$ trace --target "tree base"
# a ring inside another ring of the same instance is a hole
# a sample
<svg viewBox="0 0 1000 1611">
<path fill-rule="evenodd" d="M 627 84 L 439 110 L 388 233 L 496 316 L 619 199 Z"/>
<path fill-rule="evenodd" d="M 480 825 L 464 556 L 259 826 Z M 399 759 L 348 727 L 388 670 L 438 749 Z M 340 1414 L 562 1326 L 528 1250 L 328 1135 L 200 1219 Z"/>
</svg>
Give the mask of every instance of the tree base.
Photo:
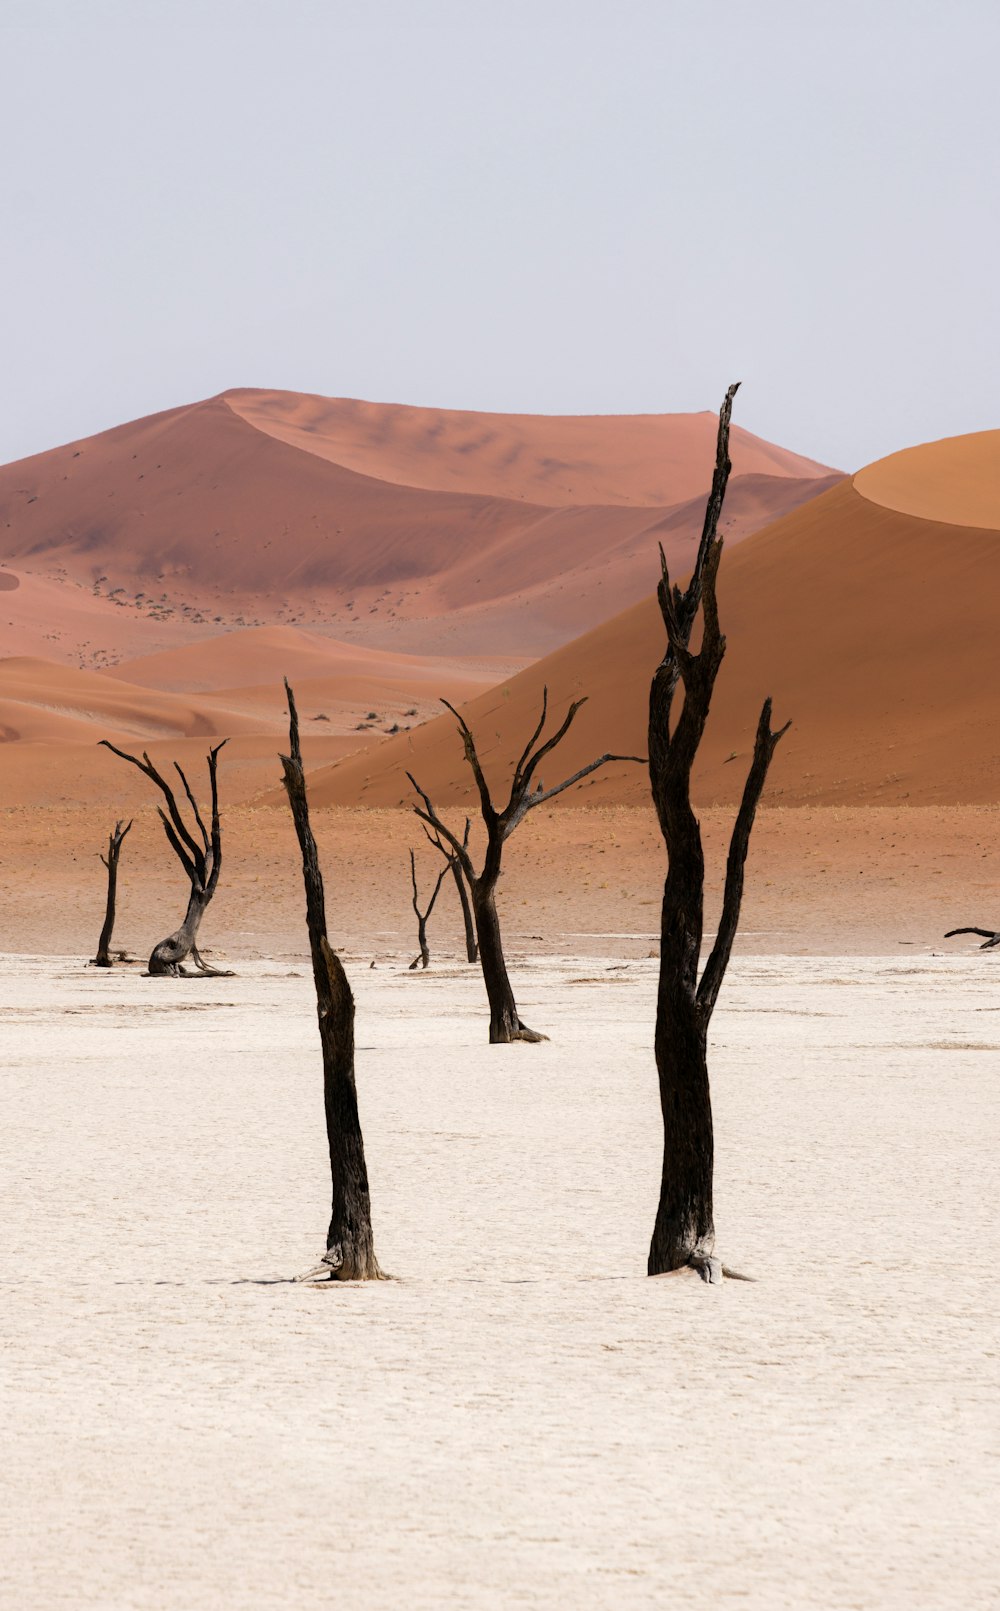
<svg viewBox="0 0 1000 1611">
<path fill-rule="evenodd" d="M 373 1256 L 369 1269 L 364 1273 L 349 1269 L 345 1264 L 341 1247 L 337 1245 L 327 1250 L 319 1264 L 303 1274 L 291 1278 L 293 1284 L 328 1285 L 340 1282 L 391 1279 L 381 1271 Z"/>
<path fill-rule="evenodd" d="M 550 1037 L 542 1033 L 533 1030 L 518 1020 L 517 1028 L 501 1034 L 491 1034 L 490 1039 L 491 1044 L 508 1044 L 519 1042 L 535 1044 L 549 1041 Z"/>
<path fill-rule="evenodd" d="M 713 1255 L 693 1254 L 684 1263 L 667 1270 L 647 1272 L 654 1277 L 673 1276 L 693 1272 L 706 1284 L 722 1284 L 723 1280 L 732 1280 L 753 1283 L 756 1278 L 743 1274 L 724 1264 Z"/>
</svg>

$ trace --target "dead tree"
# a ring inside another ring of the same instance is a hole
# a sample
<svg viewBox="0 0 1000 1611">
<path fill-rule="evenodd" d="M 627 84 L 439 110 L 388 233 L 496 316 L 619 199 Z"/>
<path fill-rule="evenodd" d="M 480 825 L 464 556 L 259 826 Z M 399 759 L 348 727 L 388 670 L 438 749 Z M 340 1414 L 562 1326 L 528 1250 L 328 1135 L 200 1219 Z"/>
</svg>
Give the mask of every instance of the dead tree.
<svg viewBox="0 0 1000 1611">
<path fill-rule="evenodd" d="M 430 832 L 425 823 L 421 825 L 428 840 L 444 857 L 454 878 L 462 912 L 468 963 L 476 963 L 479 955 L 471 904 L 466 878 L 459 855 L 441 840 L 438 834 Z M 471 827 L 470 819 L 466 818 L 462 847 L 467 851 Z"/>
<path fill-rule="evenodd" d="M 704 902 L 704 858 L 699 824 L 690 801 L 691 776 L 726 644 L 719 625 L 715 583 L 723 547 L 717 528 L 731 466 L 728 453 L 730 416 L 737 385 L 728 390 L 719 418 L 716 465 L 694 572 L 685 590 L 671 585 L 662 551 L 658 598 L 667 636 L 667 649 L 652 679 L 649 708 L 649 765 L 652 793 L 668 857 L 661 916 L 660 963 L 654 1047 L 665 1131 L 661 1187 L 647 1270 L 653 1276 L 691 1265 L 709 1283 L 730 1274 L 714 1255 L 713 1182 L 714 1141 L 707 1057 L 707 1033 L 737 934 L 750 834 L 774 749 L 787 727 L 771 731 L 771 698 L 765 699 L 757 728 L 752 759 L 729 847 L 721 915 L 714 944 L 699 978 Z M 683 705 L 671 728 L 675 692 L 681 684 Z M 690 640 L 700 614 L 701 648 L 693 651 Z"/>
<path fill-rule="evenodd" d="M 1000 946 L 1000 932 L 990 931 L 976 927 L 965 927 L 946 932 L 944 937 L 948 938 L 963 934 L 973 934 L 983 938 L 985 943 L 978 948 L 984 950 Z"/>
<path fill-rule="evenodd" d="M 416 877 L 414 851 L 410 849 L 410 862 L 413 910 L 417 918 L 419 954 L 409 966 L 410 971 L 420 968 L 427 969 L 429 965 L 430 955 L 427 943 L 426 928 L 443 881 L 448 870 L 447 866 L 441 869 L 425 912 L 420 912 L 418 891 Z"/>
<path fill-rule="evenodd" d="M 101 855 L 100 859 L 108 872 L 106 913 L 93 966 L 111 968 L 110 946 L 115 922 L 118 866 L 122 843 L 133 824 L 131 820 L 125 827 L 119 819 L 109 837 L 107 856 Z"/>
<path fill-rule="evenodd" d="M 191 977 L 181 964 L 190 956 L 200 974 L 216 977 L 232 976 L 227 971 L 215 969 L 204 962 L 197 947 L 197 938 L 202 918 L 216 890 L 222 866 L 222 849 L 217 780 L 218 755 L 227 740 L 223 740 L 208 753 L 207 760 L 211 797 L 211 826 L 206 828 L 195 797 L 179 764 L 174 763 L 194 819 L 195 829 L 191 829 L 185 821 L 172 788 L 144 751 L 141 759 L 117 748 L 106 739 L 100 744 L 136 767 L 159 788 L 166 802 L 166 810 L 159 806 L 158 811 L 168 842 L 180 861 L 189 880 L 190 892 L 184 921 L 177 930 L 155 946 L 149 958 L 148 971 L 150 976 Z"/>
<path fill-rule="evenodd" d="M 306 902 L 306 918 L 312 962 L 323 1063 L 325 1113 L 332 1182 L 331 1215 L 324 1254 L 319 1266 L 298 1279 L 305 1280 L 365 1280 L 382 1278 L 375 1255 L 370 1212 L 370 1196 L 354 1073 L 354 999 L 343 967 L 329 942 L 326 923 L 324 886 L 310 821 L 299 737 L 298 717 L 292 689 L 285 679 L 290 725 L 290 756 L 281 756 L 286 790 L 301 851 Z"/>
<path fill-rule="evenodd" d="M 516 1041 L 538 1042 L 548 1038 L 527 1027 L 519 1017 L 504 958 L 495 894 L 500 874 L 504 844 L 530 810 L 555 797 L 610 761 L 640 761 L 639 757 L 604 754 L 552 788 L 546 789 L 541 781 L 531 788 L 540 763 L 562 742 L 585 699 L 573 700 L 560 727 L 546 742 L 540 742 L 547 717 L 547 692 L 544 688 L 540 718 L 515 767 L 507 806 L 497 811 L 478 756 L 472 732 L 458 711 L 446 700 L 441 701 L 457 720 L 467 760 L 477 784 L 488 843 L 481 870 L 477 873 L 465 844 L 446 826 L 427 795 L 410 773 L 406 774 L 423 804 L 413 807 L 417 816 L 449 844 L 458 858 L 469 885 L 481 965 L 491 1013 L 489 1038 L 491 1044 L 506 1044 Z"/>
</svg>

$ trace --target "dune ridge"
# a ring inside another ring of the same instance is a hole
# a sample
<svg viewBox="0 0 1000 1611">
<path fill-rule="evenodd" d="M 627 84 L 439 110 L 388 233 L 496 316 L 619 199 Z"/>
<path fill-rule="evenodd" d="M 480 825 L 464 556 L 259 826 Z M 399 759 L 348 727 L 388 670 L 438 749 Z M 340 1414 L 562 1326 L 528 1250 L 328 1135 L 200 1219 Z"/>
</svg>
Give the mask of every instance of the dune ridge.
<svg viewBox="0 0 1000 1611">
<path fill-rule="evenodd" d="M 996 529 L 950 523 L 885 507 L 844 481 L 739 545 L 724 556 L 719 585 L 720 610 L 729 645 L 696 777 L 697 796 L 703 804 L 732 803 L 740 793 L 761 700 L 772 694 L 778 721 L 794 720 L 774 764 L 767 797 L 778 803 L 991 803 L 1000 795 L 1000 753 L 995 742 L 995 649 L 1000 600 L 1000 539 Z M 650 596 L 468 704 L 464 713 L 479 738 L 486 774 L 498 784 L 534 722 L 546 684 L 555 718 L 581 693 L 589 699 L 557 758 L 563 776 L 603 751 L 645 753 L 647 685 L 665 644 L 656 601 Z M 445 718 L 348 759 L 310 780 L 316 803 L 394 805 L 409 801 L 408 769 L 441 804 L 467 805 L 473 793 L 453 721 Z M 917 466 L 910 497 L 922 511 L 933 510 L 970 460 L 993 459 L 1000 431 L 935 446 L 926 462 L 918 449 L 905 462 Z M 644 768 L 609 766 L 569 793 L 579 803 L 642 803 L 649 798 Z M 932 492 L 918 502 L 925 481 Z"/>
<path fill-rule="evenodd" d="M 11 572 L 59 577 L 103 610 L 106 659 L 123 658 L 118 642 L 127 620 L 148 630 L 153 650 L 222 629 L 294 624 L 400 651 L 537 655 L 559 644 L 642 595 L 646 585 L 631 551 L 642 544 L 654 555 L 659 532 L 680 564 L 701 523 L 692 505 L 708 488 L 712 455 L 712 415 L 556 418 L 466 414 L 269 392 L 235 391 L 154 415 L 0 469 L 0 564 Z M 831 471 L 743 432 L 734 432 L 734 540 L 829 483 Z"/>
</svg>

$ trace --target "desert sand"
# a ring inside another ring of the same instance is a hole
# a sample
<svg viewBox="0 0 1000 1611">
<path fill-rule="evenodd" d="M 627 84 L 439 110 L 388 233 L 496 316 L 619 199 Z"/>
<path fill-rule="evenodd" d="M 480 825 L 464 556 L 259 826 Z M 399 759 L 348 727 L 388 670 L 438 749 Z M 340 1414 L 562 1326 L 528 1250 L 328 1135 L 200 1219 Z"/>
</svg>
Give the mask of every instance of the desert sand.
<svg viewBox="0 0 1000 1611">
<path fill-rule="evenodd" d="M 240 978 L 187 985 L 84 970 L 80 956 L 4 958 L 0 979 L 4 1074 L 11 1115 L 3 1130 L 6 1503 L 0 1521 L 6 1597 L 17 1606 L 262 1611 L 343 1604 L 366 1611 L 411 1607 L 752 1608 L 984 1611 L 995 1603 L 995 1349 L 988 1270 L 996 1239 L 996 1162 L 982 1135 L 995 1125 L 996 959 L 738 959 L 717 1014 L 712 1055 L 718 1140 L 716 1212 L 721 1248 L 758 1282 L 706 1288 L 694 1276 L 646 1280 L 644 1263 L 658 1180 L 660 1125 L 650 1047 L 655 963 L 521 961 L 523 1003 L 554 1038 L 543 1047 L 487 1047 L 479 981 L 467 967 L 419 976 L 347 958 L 358 995 L 358 1074 L 379 1257 L 395 1281 L 327 1290 L 287 1284 L 323 1246 L 327 1185 L 314 1007 L 303 961 L 242 965 Z"/>
<path fill-rule="evenodd" d="M 429 654 L 537 656 L 645 595 L 659 538 L 677 564 L 689 563 L 713 462 L 714 420 L 710 414 L 569 419 L 465 414 L 241 390 L 143 419 L 0 469 L 0 565 L 24 586 L 39 575 L 61 582 L 63 597 L 47 629 L 61 659 L 94 665 L 95 608 L 114 637 L 117 617 L 145 626 L 149 652 L 245 626 L 304 625 L 382 647 Z M 737 430 L 727 530 L 734 542 L 838 479 L 836 472 Z M 18 652 L 45 653 L 38 643 L 23 642 Z"/>
<path fill-rule="evenodd" d="M 1000 579 L 1000 513 L 990 489 L 999 432 L 913 450 L 845 479 L 742 435 L 719 596 L 729 643 L 696 786 L 708 861 L 707 940 L 717 919 L 728 835 L 762 695 L 796 723 L 778 750 L 752 843 L 741 934 L 712 1034 L 719 1250 L 757 1284 L 644 1278 L 662 1138 L 651 1047 L 663 854 L 642 765 L 611 765 L 561 803 L 533 811 L 507 848 L 499 902 L 519 1004 L 550 1044 L 489 1048 L 479 974 L 462 962 L 460 918 L 449 882 L 430 925 L 431 972 L 416 976 L 407 850 L 425 890 L 439 866 L 407 804 L 409 767 L 461 825 L 472 798 L 452 719 L 432 720 L 441 693 L 467 710 L 494 783 L 534 722 L 544 684 L 557 720 L 571 697 L 590 696 L 546 783 L 604 751 L 644 754 L 646 689 L 664 637 L 646 574 L 658 535 L 679 572 L 702 517 L 690 460 L 712 439 L 712 417 L 517 423 L 256 392 L 229 394 L 0 471 L 0 495 L 19 498 L 0 581 L 0 760 L 0 1053 L 7 1104 L 3 1151 L 6 1508 L 0 1509 L 6 1596 L 18 1607 L 246 1608 L 543 1607 L 722 1606 L 986 1611 L 999 1567 L 991 1519 L 995 1380 L 988 1278 L 993 1247 L 997 955 L 942 935 L 962 923 L 996 927 L 1000 815 L 992 692 Z M 331 923 L 358 997 L 358 1075 L 379 1255 L 393 1282 L 325 1292 L 288 1283 L 321 1251 L 327 1192 L 319 1059 L 297 846 L 279 783 L 286 673 L 295 681 Z M 149 981 L 142 961 L 180 919 L 188 892 L 143 777 L 96 744 L 101 736 L 182 767 L 202 795 L 205 750 L 222 736 L 223 875 L 199 940 L 235 979 Z M 104 910 L 103 846 L 116 818 L 135 819 L 122 856 L 115 948 L 131 959 L 107 974 L 89 968 Z M 332 501 L 359 523 L 341 550 L 314 517 Z M 354 595 L 339 591 L 343 555 L 366 570 Z"/>
<path fill-rule="evenodd" d="M 1000 758 L 994 736 L 994 668 L 1000 595 L 1000 528 L 904 513 L 872 500 L 879 473 L 898 483 L 902 473 L 892 460 L 860 477 L 868 495 L 846 480 L 742 543 L 723 558 L 719 584 L 720 613 L 729 645 L 699 763 L 695 789 L 706 805 L 738 799 L 762 700 L 770 694 L 778 721 L 793 720 L 769 781 L 768 798 L 786 804 L 988 804 L 1000 796 Z M 545 685 L 559 720 L 572 698 L 589 698 L 559 754 L 560 775 L 568 775 L 600 753 L 645 754 L 648 682 L 664 650 L 664 631 L 655 599 L 648 598 L 473 701 L 464 714 L 481 739 L 487 776 L 501 777 L 533 725 Z M 407 770 L 439 801 L 460 803 L 471 798 L 471 783 L 451 719 L 445 717 L 370 754 L 364 751 L 313 782 L 315 799 L 331 803 L 397 804 L 407 795 Z M 926 469 L 919 449 L 902 457 L 914 467 L 913 498 L 934 470 L 938 513 L 965 516 L 969 502 L 946 505 L 944 482 L 958 484 L 970 461 L 986 476 L 1000 442 L 1000 431 L 934 445 Z M 589 802 L 639 802 L 648 790 L 642 767 L 609 767 L 580 785 L 576 796 Z"/>
</svg>

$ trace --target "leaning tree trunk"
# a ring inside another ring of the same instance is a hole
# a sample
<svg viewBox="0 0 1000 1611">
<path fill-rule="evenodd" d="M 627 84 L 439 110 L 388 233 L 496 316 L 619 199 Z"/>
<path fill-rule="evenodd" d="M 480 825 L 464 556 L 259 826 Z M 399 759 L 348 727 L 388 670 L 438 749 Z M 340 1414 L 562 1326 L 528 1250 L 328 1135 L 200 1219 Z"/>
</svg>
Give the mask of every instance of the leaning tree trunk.
<svg viewBox="0 0 1000 1611">
<path fill-rule="evenodd" d="M 370 1211 L 370 1195 L 354 1072 L 354 1000 L 346 974 L 327 937 L 324 884 L 310 822 L 294 695 L 286 679 L 290 726 L 290 756 L 281 756 L 285 786 L 301 851 L 306 901 L 306 919 L 310 945 L 323 1064 L 325 1118 L 331 1174 L 331 1214 L 322 1264 L 299 1279 L 361 1280 L 382 1278 L 375 1254 Z"/>
<path fill-rule="evenodd" d="M 214 892 L 214 885 L 208 890 L 199 887 L 192 889 L 183 923 L 174 933 L 157 944 L 150 955 L 148 966 L 149 975 L 155 977 L 178 977 L 184 961 L 190 956 L 202 972 L 213 972 L 203 962 L 197 949 L 197 935 L 205 912 Z"/>
<path fill-rule="evenodd" d="M 132 826 L 131 820 L 124 828 L 119 820 L 109 838 L 107 855 L 100 858 L 108 873 L 106 907 L 105 917 L 93 965 L 109 969 L 112 965 L 110 949 L 116 915 L 117 877 L 122 843 Z"/>
<path fill-rule="evenodd" d="M 477 962 L 479 955 L 475 924 L 470 900 L 462 867 L 457 857 L 452 856 L 449 861 L 459 897 L 462 912 L 467 958 L 470 964 Z"/>
<path fill-rule="evenodd" d="M 141 759 L 119 749 L 106 739 L 98 744 L 133 765 L 152 781 L 163 795 L 167 808 L 157 808 L 167 840 L 187 875 L 190 891 L 185 918 L 180 927 L 154 947 L 149 959 L 148 974 L 154 977 L 188 977 L 182 965 L 190 955 L 200 973 L 215 977 L 233 976 L 227 971 L 215 969 L 204 962 L 197 948 L 197 936 L 202 919 L 218 885 L 222 864 L 222 836 L 218 794 L 218 757 L 227 740 L 223 740 L 211 749 L 207 758 L 211 797 L 210 830 L 203 820 L 195 797 L 180 765 L 175 762 L 174 767 L 182 784 L 195 825 L 195 831 L 186 823 L 173 790 L 144 751 Z"/>
</svg>

